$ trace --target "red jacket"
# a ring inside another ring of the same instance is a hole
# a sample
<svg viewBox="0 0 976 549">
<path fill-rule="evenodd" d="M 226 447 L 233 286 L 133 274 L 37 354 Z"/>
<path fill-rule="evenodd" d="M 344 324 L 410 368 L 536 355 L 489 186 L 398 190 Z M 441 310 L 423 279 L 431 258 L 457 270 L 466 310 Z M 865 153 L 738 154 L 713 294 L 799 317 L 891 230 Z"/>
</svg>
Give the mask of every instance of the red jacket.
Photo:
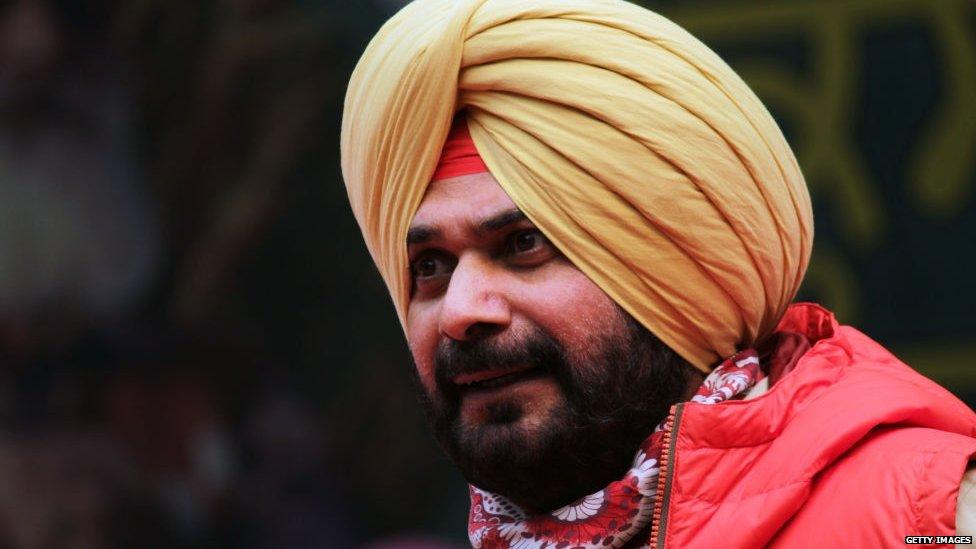
<svg viewBox="0 0 976 549">
<path fill-rule="evenodd" d="M 852 327 L 838 325 L 832 314 L 813 304 L 792 305 L 778 330 L 803 333 L 813 346 L 768 392 L 752 400 L 731 401 L 715 405 L 681 403 L 672 409 L 674 427 L 662 457 L 662 472 L 651 542 L 651 547 L 755 547 L 768 544 L 785 547 L 904 547 L 904 535 L 955 535 L 955 510 L 960 481 L 970 459 L 976 452 L 976 414 L 947 391 L 909 368 L 878 344 Z"/>
</svg>

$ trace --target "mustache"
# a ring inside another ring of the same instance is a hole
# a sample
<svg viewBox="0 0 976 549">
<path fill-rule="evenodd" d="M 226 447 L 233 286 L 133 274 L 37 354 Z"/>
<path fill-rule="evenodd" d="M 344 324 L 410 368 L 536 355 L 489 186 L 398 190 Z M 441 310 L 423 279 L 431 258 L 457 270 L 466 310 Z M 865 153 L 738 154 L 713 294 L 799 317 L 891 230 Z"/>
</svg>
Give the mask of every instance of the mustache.
<svg viewBox="0 0 976 549">
<path fill-rule="evenodd" d="M 448 393 L 456 391 L 452 379 L 460 375 L 497 370 L 505 370 L 517 365 L 527 365 L 533 369 L 541 369 L 553 373 L 561 371 L 568 367 L 563 348 L 555 338 L 540 329 L 535 329 L 524 336 L 513 341 L 504 342 L 494 337 L 465 341 L 445 340 L 440 343 L 435 355 L 435 377 L 438 387 L 443 391 Z"/>
</svg>

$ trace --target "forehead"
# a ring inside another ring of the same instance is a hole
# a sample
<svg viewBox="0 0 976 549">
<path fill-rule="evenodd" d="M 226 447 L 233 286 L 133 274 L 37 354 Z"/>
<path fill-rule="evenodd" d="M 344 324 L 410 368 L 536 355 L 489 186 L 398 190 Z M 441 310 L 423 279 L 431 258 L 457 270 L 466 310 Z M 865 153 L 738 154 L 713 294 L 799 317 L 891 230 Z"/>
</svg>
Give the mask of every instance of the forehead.
<svg viewBox="0 0 976 549">
<path fill-rule="evenodd" d="M 426 225 L 448 223 L 453 219 L 480 218 L 502 210 L 515 208 L 515 204 L 504 191 L 493 176 L 488 173 L 477 173 L 453 178 L 434 181 L 429 185 L 414 217 L 412 225 Z"/>
</svg>

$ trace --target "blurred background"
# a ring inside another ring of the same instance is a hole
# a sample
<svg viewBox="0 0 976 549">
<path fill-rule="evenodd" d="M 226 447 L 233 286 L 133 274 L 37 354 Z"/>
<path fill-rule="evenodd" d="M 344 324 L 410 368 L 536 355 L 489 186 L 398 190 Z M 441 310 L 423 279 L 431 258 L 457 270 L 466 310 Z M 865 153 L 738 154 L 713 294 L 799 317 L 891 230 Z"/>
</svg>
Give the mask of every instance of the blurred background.
<svg viewBox="0 0 976 549">
<path fill-rule="evenodd" d="M 369 38 L 403 2 L 316 0 L 0 0 L 0 548 L 203 547 L 464 547 L 467 498 L 464 483 L 432 442 L 410 384 L 411 362 L 385 288 L 369 259 L 345 198 L 338 163 L 339 116 L 347 77 Z M 802 298 L 822 302 L 972 405 L 976 403 L 976 377 L 970 370 L 976 349 L 976 64 L 976 5 L 968 0 L 661 0 L 641 3 L 676 20 L 717 50 L 764 99 L 794 146 L 814 197 L 818 239 Z"/>
</svg>

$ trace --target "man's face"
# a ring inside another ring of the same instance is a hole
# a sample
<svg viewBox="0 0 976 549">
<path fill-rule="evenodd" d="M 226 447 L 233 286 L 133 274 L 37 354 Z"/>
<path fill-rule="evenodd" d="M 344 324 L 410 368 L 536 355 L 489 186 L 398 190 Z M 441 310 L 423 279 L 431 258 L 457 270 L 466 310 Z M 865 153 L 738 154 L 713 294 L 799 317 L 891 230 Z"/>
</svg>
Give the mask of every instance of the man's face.
<svg viewBox="0 0 976 549">
<path fill-rule="evenodd" d="M 517 208 L 490 174 L 484 173 L 431 182 L 407 236 L 413 286 L 406 328 L 428 414 L 438 439 L 472 484 L 510 497 L 524 507 L 542 509 L 588 494 L 623 474 L 640 443 L 673 403 L 681 399 L 697 378 L 693 370 L 632 319 L 554 247 Z"/>
</svg>

